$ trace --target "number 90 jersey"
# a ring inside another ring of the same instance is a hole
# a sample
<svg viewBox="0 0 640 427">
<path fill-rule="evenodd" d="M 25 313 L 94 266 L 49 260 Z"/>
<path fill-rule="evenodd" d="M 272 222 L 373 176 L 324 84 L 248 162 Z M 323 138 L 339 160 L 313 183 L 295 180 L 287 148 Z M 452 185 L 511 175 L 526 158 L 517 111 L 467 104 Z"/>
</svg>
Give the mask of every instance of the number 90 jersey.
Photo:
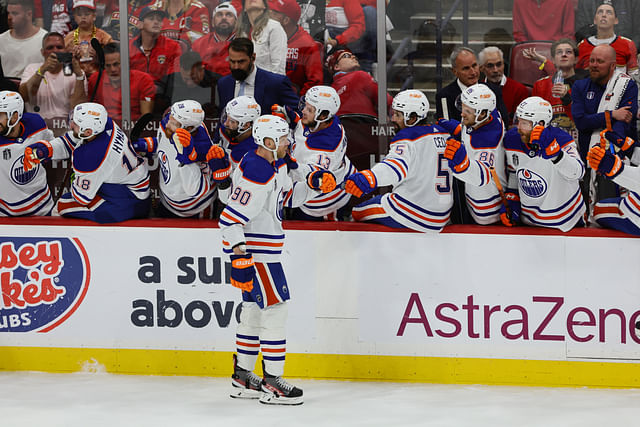
<svg viewBox="0 0 640 427">
<path fill-rule="evenodd" d="M 409 228 L 423 232 L 439 232 L 448 223 L 453 202 L 453 196 L 451 184 L 451 172 L 444 154 L 448 133 L 437 125 L 407 127 L 398 132 L 391 142 L 389 154 L 371 169 L 376 177 L 378 187 L 393 185 L 393 192 L 385 194 L 381 197 L 381 203 L 386 213 L 399 223 Z"/>
<path fill-rule="evenodd" d="M 332 172 L 336 179 L 337 186 L 335 190 L 329 193 L 321 194 L 302 205 L 300 209 L 309 216 L 321 217 L 336 211 L 346 205 L 351 197 L 339 186 L 350 174 L 358 172 L 346 155 L 347 145 L 347 139 L 343 128 L 338 118 L 334 117 L 330 126 L 324 129 L 312 132 L 299 121 L 295 131 L 295 143 L 292 150 L 292 155 L 298 162 L 312 165 Z"/>
</svg>

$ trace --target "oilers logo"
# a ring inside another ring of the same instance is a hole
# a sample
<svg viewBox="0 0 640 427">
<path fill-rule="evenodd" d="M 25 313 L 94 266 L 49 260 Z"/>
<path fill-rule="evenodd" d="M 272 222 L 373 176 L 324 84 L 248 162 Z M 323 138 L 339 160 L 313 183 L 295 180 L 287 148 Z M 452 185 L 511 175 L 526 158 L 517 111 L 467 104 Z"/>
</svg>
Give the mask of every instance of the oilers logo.
<svg viewBox="0 0 640 427">
<path fill-rule="evenodd" d="M 546 194 L 548 186 L 543 177 L 534 172 L 527 169 L 519 169 L 517 173 L 519 187 L 521 192 L 532 198 L 539 198 Z"/>
<path fill-rule="evenodd" d="M 165 184 L 168 184 L 171 178 L 171 172 L 168 161 L 168 157 L 166 153 L 161 149 L 158 153 L 159 165 L 162 178 Z"/>
<path fill-rule="evenodd" d="M 35 178 L 37 174 L 40 169 L 40 164 L 37 164 L 34 168 L 27 172 L 24 171 L 23 165 L 23 161 L 24 155 L 22 155 L 12 164 L 11 171 L 11 177 L 12 181 L 18 185 L 25 185 L 31 182 Z"/>
<path fill-rule="evenodd" d="M 78 238 L 34 238 L 0 237 L 0 286 L 2 293 L 0 300 L 0 332 L 47 332 L 59 326 L 70 317 L 81 304 L 86 294 L 90 279 L 90 267 L 87 252 Z"/>
<path fill-rule="evenodd" d="M 277 198 L 276 215 L 279 221 L 283 221 L 283 212 L 284 198 L 284 193 L 281 188 Z"/>
</svg>

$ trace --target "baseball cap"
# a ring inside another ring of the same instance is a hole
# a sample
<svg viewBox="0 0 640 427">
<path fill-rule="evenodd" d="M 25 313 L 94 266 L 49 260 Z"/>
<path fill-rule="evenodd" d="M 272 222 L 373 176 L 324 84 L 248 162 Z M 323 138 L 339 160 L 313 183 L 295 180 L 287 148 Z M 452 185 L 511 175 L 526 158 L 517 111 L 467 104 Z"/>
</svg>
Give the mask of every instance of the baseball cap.
<svg viewBox="0 0 640 427">
<path fill-rule="evenodd" d="M 139 18 L 140 20 L 144 20 L 146 16 L 147 16 L 152 13 L 156 13 L 160 14 L 164 17 L 168 16 L 165 10 L 157 6 L 153 5 L 149 6 L 147 6 L 142 9 L 139 14 Z"/>
<path fill-rule="evenodd" d="M 72 10 L 73 10 L 79 7 L 85 7 L 95 11 L 96 7 L 94 1 L 95 0 L 73 0 Z"/>
<path fill-rule="evenodd" d="M 215 16 L 216 13 L 220 11 L 230 11 L 237 19 L 237 11 L 233 5 L 229 2 L 223 2 L 218 5 L 214 10 L 213 15 Z"/>
<path fill-rule="evenodd" d="M 270 9 L 283 14 L 287 16 L 293 21 L 297 23 L 300 18 L 301 14 L 301 9 L 299 5 L 296 0 L 269 0 L 268 4 Z"/>
</svg>

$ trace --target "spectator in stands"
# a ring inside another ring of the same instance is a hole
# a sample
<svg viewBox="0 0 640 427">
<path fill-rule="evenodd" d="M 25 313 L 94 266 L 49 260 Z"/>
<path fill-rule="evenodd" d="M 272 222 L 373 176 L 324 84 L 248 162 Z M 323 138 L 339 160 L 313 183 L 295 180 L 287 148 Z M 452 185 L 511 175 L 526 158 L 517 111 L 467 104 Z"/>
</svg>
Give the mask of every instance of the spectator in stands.
<svg viewBox="0 0 640 427">
<path fill-rule="evenodd" d="M 607 128 L 610 120 L 612 130 L 622 138 L 629 137 L 633 139 L 637 139 L 636 125 L 638 88 L 635 82 L 627 75 L 623 73 L 616 73 L 616 52 L 610 45 L 599 45 L 592 50 L 589 67 L 590 77 L 575 82 L 572 88 L 572 115 L 579 133 L 578 147 L 583 161 L 589 149 L 600 142 L 600 131 Z M 616 189 L 612 184 L 601 177 L 595 178 L 595 172 L 588 168 L 584 178 L 583 195 L 595 194 L 595 199 L 588 200 L 591 213 L 594 203 L 603 199 L 616 196 Z M 593 187 L 597 180 L 597 194 Z M 606 91 L 607 95 L 602 99 Z"/>
<path fill-rule="evenodd" d="M 371 75 L 360 69 L 358 58 L 347 47 L 336 51 L 328 57 L 327 63 L 327 67 L 333 74 L 333 81 L 331 85 L 339 94 L 341 103 L 338 116 L 345 114 L 363 114 L 378 117 L 378 85 Z M 393 98 L 387 94 L 387 108 L 391 106 Z"/>
<path fill-rule="evenodd" d="M 221 75 L 226 75 L 230 73 L 228 61 L 228 50 L 230 41 L 234 39 L 236 34 L 235 29 L 237 21 L 237 12 L 231 3 L 222 3 L 214 9 L 212 21 L 212 30 L 209 34 L 202 37 L 193 43 L 192 50 L 199 53 L 204 62 L 205 68 L 214 73 Z"/>
<path fill-rule="evenodd" d="M 214 73 L 206 69 L 199 54 L 194 51 L 187 51 L 180 58 L 180 71 L 165 76 L 160 86 L 162 90 L 156 97 L 155 104 L 155 111 L 162 113 L 171 105 L 179 101 L 190 99 L 196 101 L 201 105 L 206 117 L 217 117 L 217 108 L 215 104 L 215 88 L 220 75 Z"/>
<path fill-rule="evenodd" d="M 166 12 L 161 8 L 153 6 L 144 8 L 140 11 L 138 26 L 140 30 L 140 35 L 134 39 L 130 41 L 129 47 L 130 61 L 130 69 L 144 72 L 152 76 L 156 84 L 159 85 L 161 80 L 167 75 L 177 71 L 178 69 L 178 63 L 181 53 L 181 48 L 178 42 L 161 35 L 163 18 L 166 16 Z"/>
<path fill-rule="evenodd" d="M 57 32 L 65 36 L 72 31 L 73 27 L 72 14 L 73 0 L 53 0 L 50 9 L 44 15 L 44 28 L 50 28 L 50 32 Z"/>
<path fill-rule="evenodd" d="M 299 98 L 293 90 L 290 80 L 285 76 L 264 70 L 257 66 L 253 42 L 246 38 L 240 37 L 232 40 L 229 46 L 229 64 L 231 75 L 224 76 L 218 82 L 217 87 L 220 101 L 219 106 L 220 111 L 223 111 L 226 105 L 231 99 L 242 95 L 253 96 L 261 107 L 261 111 L 271 111 L 272 105 L 276 104 L 289 107 L 297 110 Z"/>
<path fill-rule="evenodd" d="M 521 42 L 533 40 L 553 40 L 561 38 L 574 38 L 574 22 L 575 18 L 573 0 L 514 0 L 513 5 L 513 37 L 516 42 Z"/>
<path fill-rule="evenodd" d="M 25 69 L 22 76 L 19 91 L 26 104 L 28 112 L 36 112 L 46 119 L 57 117 L 67 117 L 69 112 L 73 108 L 85 98 L 85 75 L 77 58 L 73 57 L 69 66 L 72 73 L 66 74 L 63 70 L 63 62 L 58 58 L 57 53 L 66 53 L 63 35 L 53 32 L 47 34 L 43 39 L 41 52 L 45 62 L 30 63 Z"/>
<path fill-rule="evenodd" d="M 137 36 L 139 32 L 138 25 L 139 15 L 143 8 L 148 7 L 162 7 L 162 0 L 128 0 L 128 26 L 129 40 Z M 119 0 L 103 0 L 103 3 L 106 3 L 105 8 L 105 18 L 101 26 L 116 40 L 120 40 Z"/>
<path fill-rule="evenodd" d="M 323 83 L 323 74 L 320 47 L 302 27 L 297 24 L 301 14 L 301 9 L 296 0 L 269 0 L 270 16 L 281 24 L 288 38 L 287 51 L 286 74 L 294 85 L 300 96 L 304 95 L 309 88 Z"/>
<path fill-rule="evenodd" d="M 94 73 L 90 78 L 88 84 L 88 92 L 90 98 L 95 90 L 95 102 L 99 103 L 105 106 L 109 113 L 110 117 L 121 123 L 122 117 L 121 76 L 121 62 L 119 46 L 117 43 L 109 43 L 104 47 L 105 59 L 105 72 L 106 76 L 102 76 L 100 83 L 97 86 L 97 80 L 100 73 Z M 146 73 L 138 70 L 130 69 L 130 78 L 131 120 L 137 120 L 141 115 L 152 112 L 155 93 L 155 86 L 152 77 Z"/>
<path fill-rule="evenodd" d="M 329 37 L 326 41 L 327 45 L 334 49 L 340 45 L 345 45 L 360 59 L 363 70 L 368 72 L 372 72 L 372 65 L 376 57 L 376 41 L 375 34 L 371 33 L 372 29 L 371 24 L 367 30 L 367 21 L 370 25 L 372 13 L 375 18 L 375 8 L 371 7 L 366 7 L 368 13 L 365 15 L 362 3 L 367 3 L 360 1 L 332 0 L 328 2 L 325 11 L 325 22 Z"/>
<path fill-rule="evenodd" d="M 618 67 L 624 70 L 629 74 L 635 76 L 638 74 L 637 50 L 635 44 L 630 40 L 625 37 L 619 36 L 614 33 L 614 27 L 618 22 L 615 9 L 609 3 L 603 3 L 597 9 L 594 18 L 594 23 L 597 29 L 596 36 L 591 36 L 581 41 L 578 45 L 579 56 L 577 68 L 589 68 L 590 54 L 596 45 L 607 44 L 614 48 L 616 55 L 616 62 Z"/>
<path fill-rule="evenodd" d="M 529 89 L 519 82 L 506 76 L 504 73 L 505 64 L 504 63 L 504 56 L 502 50 L 494 46 L 488 46 L 478 53 L 479 64 L 479 69 L 485 76 L 485 82 L 489 82 L 501 86 L 502 90 L 502 98 L 509 116 L 502 118 L 507 128 L 513 123 L 516 109 L 520 102 L 529 96 Z"/>
<path fill-rule="evenodd" d="M 91 46 L 90 42 L 92 38 L 96 38 L 103 46 L 112 41 L 111 35 L 102 30 L 97 28 L 95 24 L 96 16 L 95 0 L 74 0 L 72 11 L 74 19 L 78 27 L 73 31 L 67 34 L 65 38 L 65 44 L 67 48 L 74 53 L 74 56 L 78 57 L 85 73 L 89 76 L 98 70 L 96 53 Z"/>
<path fill-rule="evenodd" d="M 575 81 L 582 79 L 588 76 L 588 71 L 581 69 L 576 69 L 578 50 L 574 41 L 570 39 L 560 39 L 553 42 L 551 46 L 551 52 L 554 68 L 562 72 L 563 82 L 554 83 L 553 75 L 542 78 L 535 82 L 533 87 L 532 96 L 538 96 L 546 100 L 552 105 L 553 111 L 552 125 L 560 128 L 571 135 L 576 140 L 578 140 L 578 134 L 571 112 L 571 88 Z"/>
<path fill-rule="evenodd" d="M 247 37 L 254 41 L 256 58 L 255 60 L 258 67 L 264 70 L 279 74 L 286 75 L 287 36 L 280 23 L 270 18 L 267 0 L 243 0 L 243 11 L 237 22 L 236 32 L 241 37 Z"/>
<path fill-rule="evenodd" d="M 167 0 L 165 10 L 167 13 L 162 23 L 162 34 L 167 37 L 174 40 L 182 40 L 189 46 L 198 39 L 209 33 L 209 11 L 205 5 L 196 0 Z"/>
<path fill-rule="evenodd" d="M 42 39 L 47 33 L 46 31 L 33 25 L 32 21 L 34 8 L 33 0 L 8 0 L 7 8 L 9 25 L 10 29 L 0 35 L 0 58 L 2 62 L 5 76 L 12 78 L 19 78 L 27 65 L 41 60 L 42 54 L 39 52 L 42 47 Z"/>
<path fill-rule="evenodd" d="M 576 41 L 579 42 L 583 39 L 596 34 L 597 30 L 593 18 L 599 5 L 604 4 L 610 4 L 614 7 L 618 19 L 618 23 L 615 28 L 616 34 L 632 39 L 637 46 L 640 41 L 640 7 L 635 0 L 579 0 L 575 15 Z"/>
<path fill-rule="evenodd" d="M 461 121 L 461 115 L 459 98 L 462 91 L 479 82 L 479 67 L 475 53 L 472 49 L 464 46 L 458 46 L 452 52 L 449 58 L 453 73 L 456 79 L 436 93 L 436 117 Z M 489 86 L 496 95 L 497 103 L 497 108 L 502 117 L 509 117 L 502 96 L 502 90 L 500 86 L 489 81 L 483 84 Z"/>
</svg>

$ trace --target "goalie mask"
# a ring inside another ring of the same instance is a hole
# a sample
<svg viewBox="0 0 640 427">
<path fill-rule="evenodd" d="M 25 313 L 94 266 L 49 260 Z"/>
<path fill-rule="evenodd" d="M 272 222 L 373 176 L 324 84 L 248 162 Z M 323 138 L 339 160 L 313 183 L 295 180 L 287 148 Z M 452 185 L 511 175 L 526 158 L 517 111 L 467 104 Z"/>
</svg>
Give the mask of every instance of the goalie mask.
<svg viewBox="0 0 640 427">
<path fill-rule="evenodd" d="M 315 108 L 314 119 L 316 124 L 312 131 L 314 131 L 318 128 L 319 124 L 331 120 L 337 113 L 341 104 L 340 98 L 335 89 L 329 86 L 319 85 L 311 88 L 306 92 L 300 103 L 301 111 L 307 103 Z M 319 118 L 324 115 L 324 118 Z"/>
<path fill-rule="evenodd" d="M 288 145 L 289 125 L 285 120 L 277 116 L 269 115 L 263 115 L 254 122 L 253 129 L 253 136 L 255 143 L 273 153 L 274 159 L 275 161 L 278 157 L 277 150 L 284 142 L 282 138 L 284 135 L 287 139 L 286 142 Z M 266 145 L 266 137 L 271 139 L 275 142 L 275 147 L 271 148 Z"/>
<path fill-rule="evenodd" d="M 496 109 L 496 96 L 490 88 L 483 84 L 476 84 L 469 87 L 461 93 L 460 100 L 461 103 L 460 110 L 463 105 L 475 110 L 475 125 L 479 125 L 490 119 L 492 111 Z M 479 119 L 483 112 L 487 115 L 481 120 Z"/>
<path fill-rule="evenodd" d="M 252 126 L 255 121 L 261 114 L 261 108 L 253 96 L 239 96 L 230 101 L 226 106 L 220 122 L 225 126 L 226 133 L 229 137 L 234 138 L 252 129 Z M 237 129 L 230 129 L 226 124 L 228 119 L 233 120 L 238 123 Z"/>
<path fill-rule="evenodd" d="M 78 135 L 79 139 L 84 142 L 87 139 L 97 135 L 104 131 L 108 118 L 108 114 L 104 106 L 100 104 L 88 102 L 77 105 L 74 109 L 72 115 L 72 121 L 79 127 Z M 85 136 L 81 136 L 88 130 L 92 130 L 92 134 Z"/>
<path fill-rule="evenodd" d="M 181 127 L 191 132 L 197 129 L 203 122 L 205 114 L 200 103 L 193 100 L 185 100 L 174 103 L 171 107 L 171 116 L 179 123 Z"/>
<path fill-rule="evenodd" d="M 7 129 L 4 135 L 8 135 L 12 130 L 20 121 L 23 115 L 24 109 L 24 102 L 21 96 L 17 92 L 7 91 L 2 91 L 0 94 L 0 112 L 5 112 L 7 115 Z M 14 113 L 18 113 L 18 117 L 15 122 L 11 123 Z"/>
<path fill-rule="evenodd" d="M 416 126 L 415 125 L 426 118 L 429 110 L 429 103 L 427 98 L 422 91 L 411 89 L 410 90 L 406 90 L 399 93 L 394 97 L 392 104 L 392 109 L 402 113 L 404 125 L 408 127 Z M 417 119 L 412 125 L 408 123 L 412 116 L 413 113 Z"/>
</svg>

